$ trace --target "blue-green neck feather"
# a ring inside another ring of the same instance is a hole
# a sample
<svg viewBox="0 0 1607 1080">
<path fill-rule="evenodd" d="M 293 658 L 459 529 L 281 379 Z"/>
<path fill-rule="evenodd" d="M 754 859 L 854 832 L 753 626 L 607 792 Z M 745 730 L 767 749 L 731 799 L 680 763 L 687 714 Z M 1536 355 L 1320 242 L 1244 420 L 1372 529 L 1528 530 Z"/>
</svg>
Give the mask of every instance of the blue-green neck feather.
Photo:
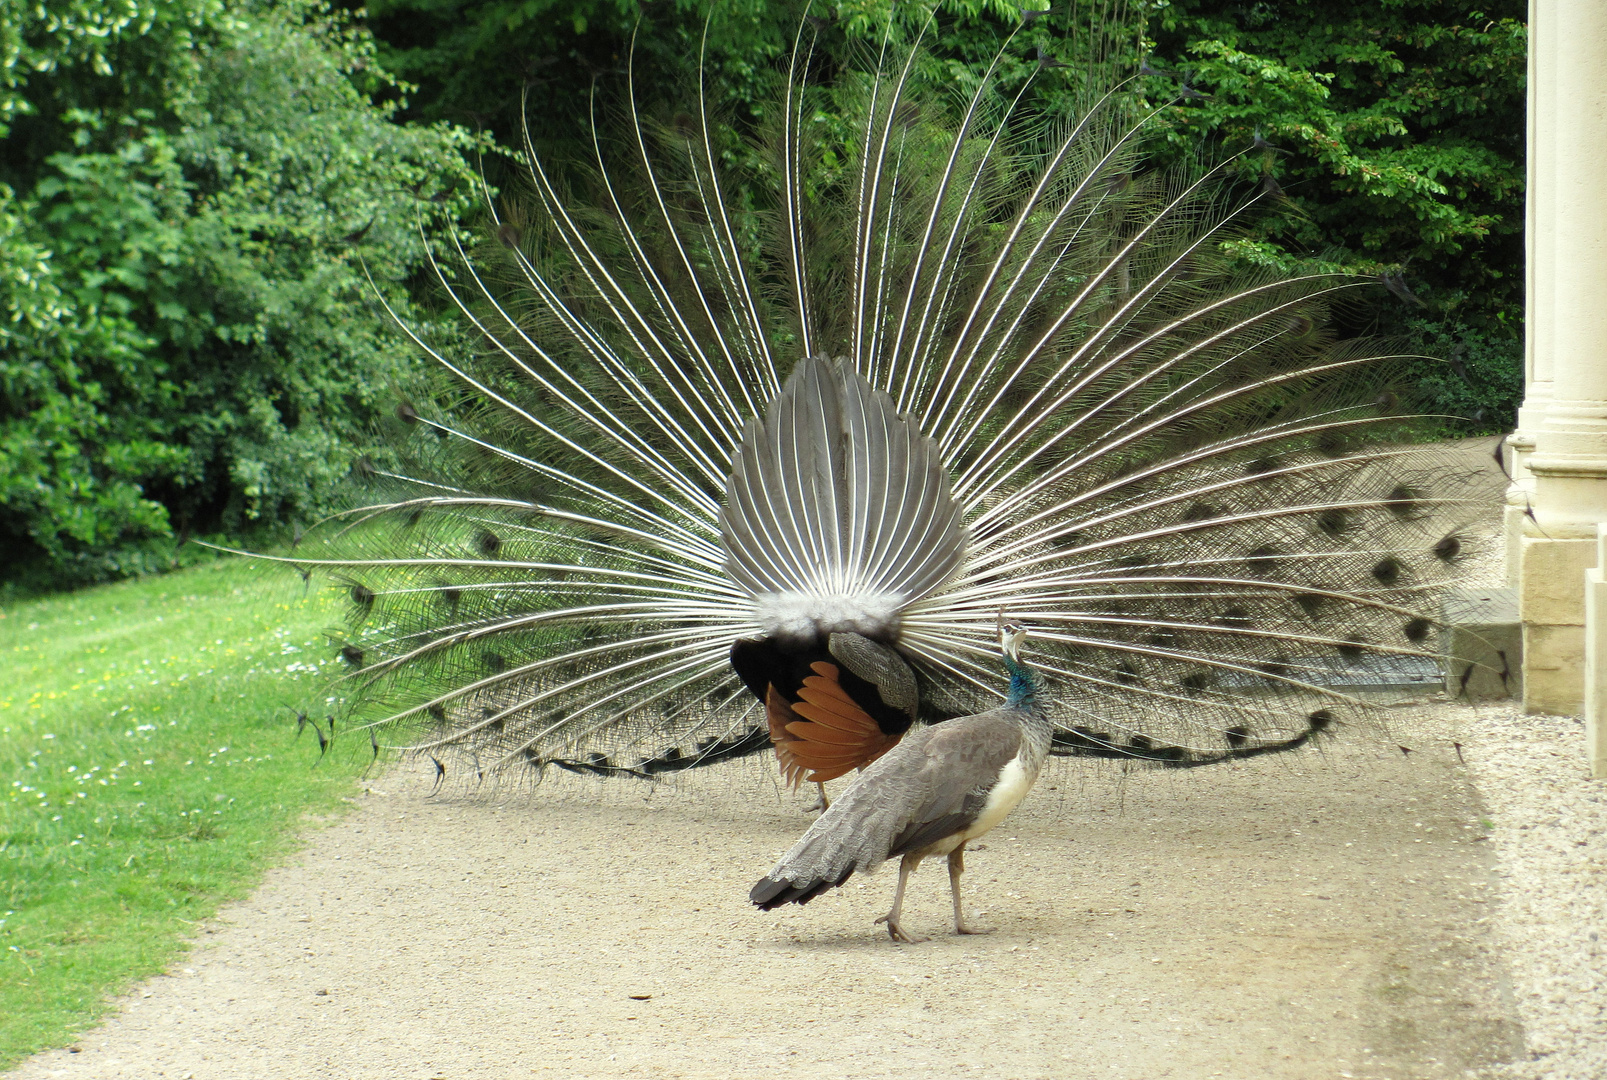
<svg viewBox="0 0 1607 1080">
<path fill-rule="evenodd" d="M 1008 706 L 1021 709 L 1029 709 L 1037 706 L 1040 687 L 1035 673 L 1029 668 L 1006 654 L 1003 660 L 1010 675 L 1010 681 L 1007 697 Z"/>
</svg>

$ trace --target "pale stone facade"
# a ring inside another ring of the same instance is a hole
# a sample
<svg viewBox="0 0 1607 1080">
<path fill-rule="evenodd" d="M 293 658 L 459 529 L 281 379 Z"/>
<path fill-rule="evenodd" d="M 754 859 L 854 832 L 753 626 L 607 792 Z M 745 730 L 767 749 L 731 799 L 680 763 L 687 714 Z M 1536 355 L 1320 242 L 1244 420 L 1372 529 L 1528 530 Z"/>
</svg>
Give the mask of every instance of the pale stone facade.
<svg viewBox="0 0 1607 1080">
<path fill-rule="evenodd" d="M 1600 0 L 1530 0 L 1528 212 L 1527 216 L 1528 283 L 1526 393 L 1513 437 L 1514 477 L 1506 511 L 1510 583 L 1517 587 L 1524 628 L 1524 698 L 1527 711 L 1586 715 L 1592 726 L 1592 761 L 1597 776 L 1607 776 L 1607 705 L 1600 682 L 1607 674 L 1602 651 L 1607 632 L 1598 616 L 1587 629 L 1587 617 L 1607 608 L 1599 569 L 1592 573 L 1588 606 L 1586 572 L 1599 565 L 1599 524 L 1607 521 L 1607 4 Z"/>
</svg>

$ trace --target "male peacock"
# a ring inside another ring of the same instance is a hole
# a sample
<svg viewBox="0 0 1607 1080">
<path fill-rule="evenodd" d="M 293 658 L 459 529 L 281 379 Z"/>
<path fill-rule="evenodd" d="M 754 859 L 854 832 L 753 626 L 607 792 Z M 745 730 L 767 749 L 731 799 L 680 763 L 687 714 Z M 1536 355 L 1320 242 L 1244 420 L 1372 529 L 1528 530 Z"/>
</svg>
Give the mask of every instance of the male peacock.
<svg viewBox="0 0 1607 1080">
<path fill-rule="evenodd" d="M 595 166 L 561 177 L 529 150 L 530 201 L 495 213 L 494 241 L 459 245 L 441 279 L 478 344 L 456 352 L 415 336 L 449 384 L 431 403 L 398 407 L 412 431 L 399 467 L 362 467 L 378 496 L 344 516 L 324 552 L 296 552 L 290 562 L 334 571 L 354 604 L 343 691 L 370 739 L 438 757 L 459 750 L 476 775 L 516 767 L 645 777 L 776 748 L 789 781 L 824 780 L 876 760 L 914 724 L 982 712 L 999 701 L 994 630 L 1001 609 L 1034 624 L 1035 662 L 1053 692 L 1053 752 L 1197 765 L 1297 746 L 1362 709 L 1332 687 L 1354 666 L 1426 654 L 1436 596 L 1464 550 L 1450 481 L 1393 441 L 1402 420 L 1386 357 L 1329 329 L 1329 308 L 1369 282 L 1325 271 L 1288 276 L 1238 259 L 1237 204 L 1218 170 L 1154 165 L 1147 154 L 1158 107 L 1086 42 L 1075 67 L 1050 62 L 1060 16 L 1026 18 L 965 95 L 937 88 L 932 56 L 890 30 L 869 60 L 828 62 L 805 20 L 770 127 L 738 147 L 701 97 L 680 113 L 625 98 L 622 125 L 597 124 Z M 1075 116 L 1037 114 L 1031 91 L 1048 78 L 1082 106 Z"/>
</svg>

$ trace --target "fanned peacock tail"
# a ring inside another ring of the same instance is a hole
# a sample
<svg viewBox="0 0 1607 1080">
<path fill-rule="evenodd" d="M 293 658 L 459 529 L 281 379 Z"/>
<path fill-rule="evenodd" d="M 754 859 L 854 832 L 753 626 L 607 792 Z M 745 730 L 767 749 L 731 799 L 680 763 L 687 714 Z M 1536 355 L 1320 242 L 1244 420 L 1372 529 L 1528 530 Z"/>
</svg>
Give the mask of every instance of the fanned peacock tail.
<svg viewBox="0 0 1607 1080">
<path fill-rule="evenodd" d="M 1156 105 L 1090 62 L 1076 117 L 1038 116 L 1029 105 L 1032 79 L 1068 75 L 1012 37 L 967 97 L 934 89 L 927 53 L 889 38 L 864 62 L 826 64 L 806 21 L 771 125 L 738 155 L 701 95 L 683 112 L 644 106 L 627 93 L 617 123 L 597 122 L 593 167 L 558 175 L 530 148 L 528 200 L 493 214 L 492 239 L 439 253 L 442 283 L 478 342 L 460 354 L 415 337 L 452 390 L 397 412 L 412 425 L 404 469 L 366 469 L 372 501 L 327 523 L 291 562 L 332 571 L 353 602 L 342 691 L 379 742 L 435 755 L 462 750 L 483 772 L 516 765 L 649 775 L 769 749 L 765 708 L 730 669 L 732 643 L 778 632 L 777 605 L 860 604 L 866 635 L 893 646 L 916 673 L 926 720 L 980 711 L 998 700 L 995 628 L 1001 610 L 1034 626 L 1034 658 L 1055 703 L 1056 751 L 1194 764 L 1293 746 L 1365 709 L 1336 687 L 1358 666 L 1432 654 L 1436 598 L 1464 552 L 1457 479 L 1397 440 L 1404 420 L 1386 356 L 1330 330 L 1330 310 L 1369 282 L 1338 274 L 1284 275 L 1245 266 L 1232 251 L 1245 212 L 1218 170 L 1152 167 L 1146 157 Z M 806 394 L 838 394 L 887 440 L 872 459 L 823 427 L 817 452 L 905 465 L 835 480 L 786 458 L 808 416 L 781 416 Z M 820 525 L 833 482 L 870 510 L 840 529 Z M 907 512 L 933 529 L 918 545 L 886 516 Z M 906 487 L 932 502 L 924 518 L 885 493 Z M 768 423 L 780 466 L 760 461 Z M 871 566 L 901 535 L 911 551 Z M 1000 70 L 1030 72 L 1001 90 Z M 761 160 L 739 187 L 731 173 Z"/>
</svg>

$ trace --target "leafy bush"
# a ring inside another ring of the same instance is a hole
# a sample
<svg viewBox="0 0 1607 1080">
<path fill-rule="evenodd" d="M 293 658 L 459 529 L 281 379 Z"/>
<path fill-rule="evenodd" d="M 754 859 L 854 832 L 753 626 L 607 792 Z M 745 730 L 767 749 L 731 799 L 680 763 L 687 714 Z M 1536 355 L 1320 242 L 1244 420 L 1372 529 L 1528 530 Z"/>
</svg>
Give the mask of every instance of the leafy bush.
<svg viewBox="0 0 1607 1080">
<path fill-rule="evenodd" d="M 375 0 L 369 17 L 383 44 L 315 0 L 42 0 L 0 0 L 0 476 L 0 540 L 14 556 L 0 576 L 82 582 L 168 564 L 182 536 L 316 514 L 416 355 L 392 330 L 379 297 L 426 335 L 454 332 L 415 302 L 430 286 L 422 238 L 479 203 L 476 154 L 494 134 L 515 147 L 524 89 L 538 142 L 568 141 L 554 156 L 584 160 L 591 148 L 574 137 L 599 81 L 618 86 L 629 55 L 638 96 L 656 103 L 694 75 L 705 44 L 705 0 L 644 5 L 635 0 Z M 1465 430 L 1504 426 L 1519 390 L 1522 90 L 1525 37 L 1518 0 L 1490 0 L 1478 14 L 1450 1 L 1155 0 L 1140 7 L 1155 45 L 1146 92 L 1168 106 L 1172 150 L 1193 155 L 1206 142 L 1242 154 L 1235 166 L 1271 210 L 1240 241 L 1246 256 L 1285 265 L 1320 258 L 1390 279 L 1354 328 L 1401 336 L 1419 351 L 1453 350 L 1451 362 L 1421 367 L 1422 385 Z M 707 36 L 710 99 L 736 124 L 761 124 L 800 10 L 766 0 L 723 2 Z M 1021 17 L 1009 0 L 944 0 L 932 31 L 947 69 L 932 75 L 963 84 Z M 830 9 L 832 47 L 867 47 L 887 16 L 885 0 L 844 0 Z M 1046 18 L 1018 37 L 1005 81 L 1035 72 L 1034 45 L 1064 46 Z M 1054 112 L 1054 71 L 1037 78 L 1038 107 Z M 415 96 L 387 70 L 424 84 Z"/>
<path fill-rule="evenodd" d="M 1475 10 L 1452 0 L 1341 0 L 1240 3 L 1235 0 L 1162 0 L 1151 5 L 1150 30 L 1156 45 L 1150 91 L 1158 98 L 1182 94 L 1169 113 L 1172 143 L 1178 152 L 1195 152 L 1203 139 L 1239 154 L 1234 167 L 1281 212 L 1260 218 L 1253 231 L 1269 256 L 1294 261 L 1317 255 L 1362 272 L 1389 276 L 1365 329 L 1403 336 L 1418 349 L 1449 357 L 1450 365 L 1421 365 L 1423 388 L 1439 407 L 1466 419 L 1460 430 L 1506 430 L 1521 395 L 1523 155 L 1527 32 L 1520 0 L 1487 0 Z"/>
<path fill-rule="evenodd" d="M 1492 334 L 1465 323 L 1418 318 L 1408 322 L 1405 333 L 1414 353 L 1437 360 L 1420 360 L 1410 369 L 1422 394 L 1423 409 L 1433 417 L 1433 433 L 1447 437 L 1510 431 L 1523 392 L 1524 367 L 1521 343 L 1506 334 Z"/>
<path fill-rule="evenodd" d="M 660 99 L 694 75 L 706 46 L 712 74 L 708 87 L 715 101 L 753 106 L 768 100 L 774 80 L 773 62 L 791 43 L 798 16 L 791 5 L 765 0 L 724 0 L 705 34 L 708 0 L 675 0 L 667 5 L 628 0 L 368 0 L 365 19 L 378 38 L 380 63 L 420 87 L 404 114 L 413 119 L 469 122 L 510 146 L 519 146 L 527 123 L 536 142 L 571 143 L 583 161 L 587 147 L 577 136 L 590 111 L 596 81 L 617 81 L 629 58 L 642 100 Z"/>
<path fill-rule="evenodd" d="M 131 4 L 129 17 L 97 24 L 87 4 L 67 17 L 13 3 L 7 33 L 23 30 L 0 104 L 11 161 L 0 204 L 0 535 L 25 552 L 4 573 L 71 583 L 136 572 L 171 561 L 174 541 L 190 534 L 312 514 L 326 502 L 376 415 L 415 361 L 376 296 L 431 333 L 429 320 L 408 301 L 426 265 L 421 235 L 478 203 L 471 134 L 449 125 L 399 127 L 371 96 L 396 86 L 373 62 L 371 40 L 308 0 L 224 12 L 206 2 Z M 28 68 L 53 74 L 36 95 Z"/>
</svg>

